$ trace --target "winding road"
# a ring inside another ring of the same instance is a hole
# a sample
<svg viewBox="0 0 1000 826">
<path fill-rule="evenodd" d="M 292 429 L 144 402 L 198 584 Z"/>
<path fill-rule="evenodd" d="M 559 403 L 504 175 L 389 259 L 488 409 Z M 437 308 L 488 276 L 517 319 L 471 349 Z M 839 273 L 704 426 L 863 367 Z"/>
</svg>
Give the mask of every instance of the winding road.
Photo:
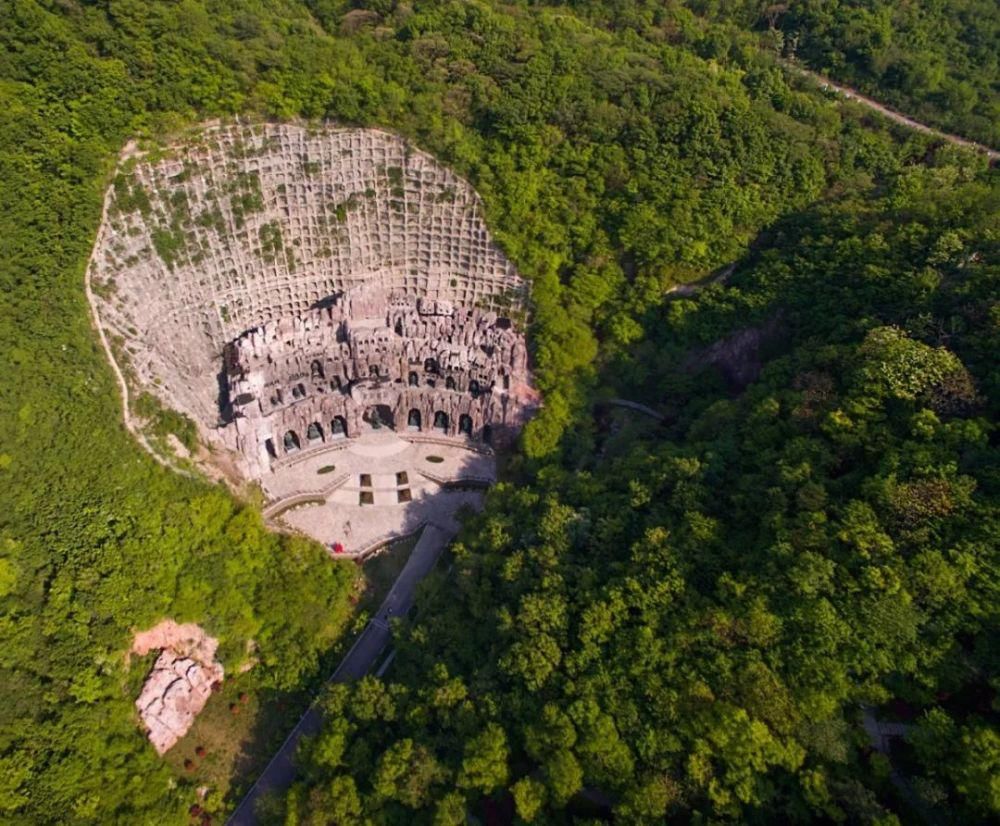
<svg viewBox="0 0 1000 826">
<path fill-rule="evenodd" d="M 359 679 L 368 673 L 391 640 L 389 622 L 392 618 L 405 616 L 412 606 L 416 586 L 432 569 L 453 535 L 453 531 L 435 524 L 427 524 L 388 595 L 372 619 L 350 649 L 330 678 L 329 682 L 344 682 Z M 258 801 L 265 795 L 288 788 L 295 779 L 297 771 L 293 761 L 302 737 L 316 734 L 321 729 L 322 713 L 315 703 L 308 709 L 228 820 L 229 826 L 251 826 L 257 823 L 256 808 Z"/>
<path fill-rule="evenodd" d="M 928 134 L 962 147 L 985 154 L 992 161 L 1000 160 L 1000 151 L 968 139 L 936 129 L 895 111 L 852 88 L 838 84 L 826 77 L 787 60 L 782 60 L 782 65 L 791 72 L 807 78 L 818 84 L 822 88 L 832 91 L 847 99 L 855 100 L 894 122 L 923 133 Z"/>
</svg>

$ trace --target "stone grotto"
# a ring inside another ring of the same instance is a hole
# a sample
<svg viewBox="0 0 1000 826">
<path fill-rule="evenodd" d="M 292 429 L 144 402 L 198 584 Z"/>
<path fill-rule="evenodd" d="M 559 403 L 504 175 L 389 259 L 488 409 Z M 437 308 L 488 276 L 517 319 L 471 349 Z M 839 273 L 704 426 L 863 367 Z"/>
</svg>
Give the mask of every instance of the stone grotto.
<svg viewBox="0 0 1000 826">
<path fill-rule="evenodd" d="M 348 539 L 349 552 L 371 547 L 377 540 L 427 517 L 422 500 L 466 484 L 492 481 L 492 449 L 510 443 L 537 405 L 524 336 L 527 311 L 527 286 L 488 234 L 479 197 L 466 182 L 400 137 L 376 130 L 288 124 L 222 124 L 200 128 L 166 148 L 127 147 L 105 201 L 105 211 L 88 274 L 95 317 L 134 393 L 148 392 L 195 422 L 202 441 L 247 480 L 260 482 L 273 517 L 291 504 L 331 507 L 327 514 L 278 519 L 283 526 L 327 542 Z M 344 510 L 352 506 L 399 505 L 413 514 L 390 521 L 346 518 Z M 441 457 L 414 446 L 437 443 Z M 352 451 L 353 443 L 383 442 Z M 368 491 L 360 480 L 375 478 Z"/>
</svg>

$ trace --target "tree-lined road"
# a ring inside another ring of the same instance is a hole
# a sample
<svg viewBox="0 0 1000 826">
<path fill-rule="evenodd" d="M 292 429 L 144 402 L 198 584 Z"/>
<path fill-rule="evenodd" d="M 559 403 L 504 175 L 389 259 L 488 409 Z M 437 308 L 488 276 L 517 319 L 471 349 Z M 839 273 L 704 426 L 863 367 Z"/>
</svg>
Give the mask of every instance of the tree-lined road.
<svg viewBox="0 0 1000 826">
<path fill-rule="evenodd" d="M 862 104 L 895 122 L 921 132 L 929 134 L 959 146 L 986 154 L 992 162 L 1000 159 L 1000 152 L 994 149 L 971 140 L 936 129 L 895 111 L 852 88 L 838 84 L 826 77 L 815 72 L 788 61 L 782 61 L 783 65 L 791 71 L 812 80 L 822 88 L 830 90 L 848 99 L 854 100 Z"/>
<path fill-rule="evenodd" d="M 408 560 L 376 614 L 355 642 L 331 677 L 329 682 L 344 682 L 359 679 L 368 673 L 391 640 L 389 622 L 393 617 L 404 616 L 412 606 L 416 586 L 432 569 L 454 533 L 435 524 L 428 524 L 424 529 Z M 302 737 L 316 734 L 320 730 L 322 718 L 319 708 L 313 703 L 303 716 L 228 820 L 230 826 L 250 826 L 257 822 L 255 809 L 258 802 L 266 794 L 285 789 L 291 785 L 296 775 L 294 757 Z"/>
</svg>

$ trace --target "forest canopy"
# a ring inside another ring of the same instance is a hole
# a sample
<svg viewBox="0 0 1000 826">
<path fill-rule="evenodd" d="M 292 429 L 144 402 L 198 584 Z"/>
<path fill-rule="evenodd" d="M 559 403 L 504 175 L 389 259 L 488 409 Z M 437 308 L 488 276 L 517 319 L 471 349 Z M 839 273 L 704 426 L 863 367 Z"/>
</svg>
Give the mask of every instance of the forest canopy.
<svg viewBox="0 0 1000 826">
<path fill-rule="evenodd" d="M 763 32 L 770 47 L 842 82 L 854 86 L 922 122 L 972 138 L 994 148 L 1000 147 L 1000 22 L 993 0 L 950 0 L 946 2 L 894 2 L 887 0 L 794 0 L 784 3 L 696 0 L 690 4 L 695 11 Z"/>
<path fill-rule="evenodd" d="M 198 623 L 221 640 L 220 658 L 270 698 L 313 689 L 355 614 L 356 570 L 332 564 L 317 546 L 266 531 L 253 501 L 155 465 L 124 431 L 116 388 L 87 316 L 82 278 L 118 153 L 128 140 L 164 139 L 210 117 L 327 120 L 393 129 L 464 174 L 482 195 L 494 235 L 532 284 L 531 358 L 546 404 L 507 463 L 507 477 L 453 547 L 451 574 L 437 573 L 387 675 L 326 693 L 327 724 L 302 755 L 300 783 L 270 806 L 277 822 L 465 823 L 466 814 L 560 824 L 613 816 L 622 822 L 701 821 L 986 822 L 1000 813 L 996 609 L 1000 307 L 1000 183 L 983 158 L 884 123 L 802 87 L 776 58 L 765 9 L 747 4 L 612 2 L 549 3 L 184 0 L 180 2 L 15 0 L 0 7 L 0 434 L 0 813 L 25 823 L 187 823 L 199 780 L 156 759 L 133 714 L 137 669 L 122 665 L 132 632 L 165 616 Z M 947 128 L 990 140 L 997 125 L 995 4 L 911 4 L 849 16 L 853 6 L 802 2 L 774 16 L 786 40 L 801 30 L 796 56 Z M 890 758 L 870 745 L 866 714 L 906 728 Z M 201 805 L 216 818 L 231 810 L 253 777 L 241 776 Z M 662 424 L 604 404 L 615 396 L 653 405 Z M 189 440 L 183 420 L 163 412 L 158 426 Z"/>
<path fill-rule="evenodd" d="M 357 816 L 375 822 L 460 823 L 467 805 L 482 813 L 506 806 L 525 822 L 572 822 L 572 817 L 608 816 L 632 823 L 658 823 L 669 817 L 746 821 L 987 822 L 998 814 L 996 597 L 997 501 L 995 320 L 978 312 L 997 295 L 998 262 L 972 261 L 996 241 L 997 190 L 940 169 L 904 172 L 885 197 L 847 197 L 777 224 L 772 244 L 741 262 L 727 287 L 663 303 L 651 314 L 648 341 L 609 364 L 617 392 L 669 401 L 666 425 L 641 424 L 622 416 L 595 429 L 593 444 L 547 466 L 532 487 L 501 486 L 461 540 L 450 587 L 408 634 L 390 681 L 367 680 L 351 693 L 338 686 L 326 695 L 330 721 L 305 756 L 306 782 L 289 796 L 288 808 L 305 822 L 323 822 L 349 783 Z M 725 318 L 730 329 L 766 329 L 776 317 L 757 378 L 738 394 L 706 359 L 690 359 L 692 343 L 711 339 Z M 862 736 L 864 716 L 876 714 L 902 720 L 906 736 L 891 763 Z M 943 247 L 961 236 L 966 243 L 940 258 Z M 891 780 L 905 766 L 906 782 Z"/>
</svg>

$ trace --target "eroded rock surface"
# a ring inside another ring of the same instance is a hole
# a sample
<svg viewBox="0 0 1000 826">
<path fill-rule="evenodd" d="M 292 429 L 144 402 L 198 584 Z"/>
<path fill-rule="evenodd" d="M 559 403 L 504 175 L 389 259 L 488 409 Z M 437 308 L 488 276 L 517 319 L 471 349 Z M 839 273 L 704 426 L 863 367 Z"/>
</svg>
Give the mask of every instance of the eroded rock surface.
<svg viewBox="0 0 1000 826">
<path fill-rule="evenodd" d="M 781 328 L 781 317 L 779 313 L 760 326 L 740 329 L 707 347 L 693 353 L 684 365 L 691 373 L 709 367 L 714 367 L 720 371 L 728 384 L 734 391 L 741 392 L 750 384 L 757 380 L 763 367 L 762 348 L 779 335 Z"/>
<path fill-rule="evenodd" d="M 230 424 L 221 431 L 229 444 L 242 453 L 253 476 L 265 475 L 277 459 L 365 433 L 373 421 L 405 434 L 423 433 L 496 445 L 509 444 L 533 410 L 536 398 L 528 373 L 527 350 L 522 335 L 498 313 L 360 287 L 338 297 L 327 305 L 294 318 L 276 320 L 246 333 L 227 348 L 226 361 Z"/>
<path fill-rule="evenodd" d="M 159 648 L 160 652 L 136 702 L 136 707 L 147 730 L 150 741 L 159 754 L 164 754 L 188 731 L 197 715 L 204 707 L 213 690 L 213 685 L 221 681 L 224 675 L 223 666 L 214 658 L 219 641 L 207 635 L 199 626 L 192 624 L 179 625 L 171 620 L 165 620 L 153 628 L 136 635 L 131 652 L 141 656 Z"/>
</svg>

